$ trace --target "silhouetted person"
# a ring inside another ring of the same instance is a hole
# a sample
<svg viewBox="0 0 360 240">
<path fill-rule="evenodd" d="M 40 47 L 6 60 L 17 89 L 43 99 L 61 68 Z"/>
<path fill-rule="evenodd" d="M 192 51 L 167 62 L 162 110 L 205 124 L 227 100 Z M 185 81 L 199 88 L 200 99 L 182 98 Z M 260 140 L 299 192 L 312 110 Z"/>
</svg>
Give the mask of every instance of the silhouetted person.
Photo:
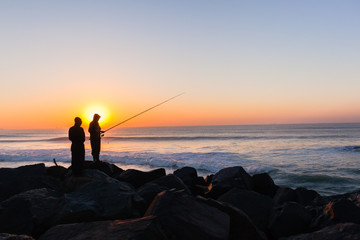
<svg viewBox="0 0 360 240">
<path fill-rule="evenodd" d="M 84 145 L 85 139 L 85 134 L 83 128 L 81 127 L 82 121 L 79 117 L 74 118 L 75 123 L 74 126 L 70 127 L 68 135 L 69 135 L 69 140 L 72 141 L 71 147 L 72 157 L 71 163 L 72 165 L 72 170 L 74 175 L 78 175 L 81 171 L 85 160 L 85 149 Z"/>
<path fill-rule="evenodd" d="M 101 160 L 99 160 L 101 141 L 101 134 L 104 132 L 102 132 L 98 122 L 101 116 L 97 114 L 94 114 L 93 119 L 89 126 L 90 140 L 92 150 L 92 154 L 94 162 L 98 162 Z"/>
</svg>

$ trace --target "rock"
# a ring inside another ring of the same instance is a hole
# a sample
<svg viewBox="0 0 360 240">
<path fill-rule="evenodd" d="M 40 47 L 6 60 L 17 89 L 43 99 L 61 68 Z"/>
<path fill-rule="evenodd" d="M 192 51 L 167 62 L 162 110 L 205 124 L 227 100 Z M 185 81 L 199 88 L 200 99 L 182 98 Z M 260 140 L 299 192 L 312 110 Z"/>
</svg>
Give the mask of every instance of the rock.
<svg viewBox="0 0 360 240">
<path fill-rule="evenodd" d="M 269 225 L 269 228 L 272 238 L 277 239 L 281 237 L 285 237 L 306 232 L 309 228 L 312 218 L 311 214 L 305 209 L 305 207 L 295 202 L 287 202 L 281 207 L 280 207 L 272 214 Z"/>
<path fill-rule="evenodd" d="M 237 208 L 245 212 L 250 218 L 255 225 L 262 230 L 266 231 L 268 224 L 270 214 L 273 207 L 274 206 L 273 201 L 270 197 L 251 191 L 242 189 L 234 188 L 233 189 L 219 197 L 217 200 L 219 201 L 228 203 Z"/>
<path fill-rule="evenodd" d="M 66 222 L 77 222 L 113 219 L 117 218 L 122 219 L 137 217 L 143 214 L 145 210 L 144 208 L 145 204 L 142 198 L 136 194 L 135 189 L 130 184 L 123 182 L 94 181 L 86 184 L 80 187 L 73 192 L 65 194 L 65 200 L 69 209 L 69 214 L 67 217 Z"/>
<path fill-rule="evenodd" d="M 317 192 L 313 190 L 309 190 L 305 188 L 301 187 L 295 189 L 296 195 L 296 202 L 297 202 L 305 206 L 307 206 L 311 204 L 314 199 L 320 196 Z"/>
<path fill-rule="evenodd" d="M 215 174 L 209 187 L 210 193 L 209 191 L 208 197 L 214 198 L 215 199 L 226 192 L 235 187 L 241 189 L 246 189 L 250 190 L 253 188 L 253 184 L 251 178 L 251 176 L 241 167 L 230 167 L 222 169 L 220 171 Z"/>
<path fill-rule="evenodd" d="M 149 182 L 166 175 L 165 169 L 161 168 L 159 169 L 154 170 L 147 172 L 145 172 L 133 169 L 129 169 L 125 171 L 123 171 L 119 176 L 115 177 L 120 181 L 128 182 L 136 188 L 137 188 Z"/>
<path fill-rule="evenodd" d="M 276 193 L 273 199 L 275 203 L 280 205 L 286 202 L 291 202 L 289 201 L 296 202 L 297 200 L 297 196 L 296 191 L 290 188 L 286 187 L 284 188 L 279 188 Z"/>
<path fill-rule="evenodd" d="M 319 206 L 323 206 L 329 203 L 330 202 L 334 202 L 338 201 L 342 199 L 347 199 L 351 201 L 359 207 L 360 207 L 360 190 L 349 193 L 341 194 L 340 195 L 324 196 L 319 196 L 312 201 L 312 205 Z"/>
<path fill-rule="evenodd" d="M 192 185 L 191 187 L 190 185 L 190 190 L 193 196 L 199 196 L 197 195 L 205 197 L 208 192 L 208 188 L 207 186 L 199 185 Z"/>
<path fill-rule="evenodd" d="M 340 224 L 334 225 L 327 227 L 315 232 L 307 233 L 294 236 L 286 237 L 288 238 L 281 238 L 281 240 L 318 240 L 322 239 L 331 240 L 343 240 L 360 239 L 360 225 L 352 223 L 343 223 L 345 224 Z"/>
<path fill-rule="evenodd" d="M 208 199 L 201 197 L 197 197 L 197 200 L 205 203 L 220 210 L 221 211 L 227 213 L 230 217 L 229 240 L 245 239 L 248 240 L 266 240 L 267 238 L 265 234 L 260 230 L 258 229 L 245 212 L 229 204 L 224 202 L 220 202 L 212 199 Z"/>
<path fill-rule="evenodd" d="M 340 223 L 352 222 L 353 223 L 360 224 L 360 208 L 356 206 L 353 202 L 347 199 L 341 199 L 334 202 L 331 202 L 327 204 L 324 210 L 324 215 L 327 220 L 329 224 Z"/>
<path fill-rule="evenodd" d="M 17 235 L 4 233 L 0 233 L 0 240 L 33 240 L 35 239 L 31 237 L 26 235 Z"/>
<path fill-rule="evenodd" d="M 45 181 L 46 169 L 44 164 L 34 164 L 36 165 L 31 165 L 14 168 L 0 168 L 0 202 L 14 195 L 28 190 L 47 187 Z"/>
<path fill-rule="evenodd" d="M 157 184 L 157 185 L 168 188 L 169 189 L 184 190 L 186 193 L 191 194 L 190 190 L 189 189 L 182 181 L 182 180 L 173 174 L 169 174 L 165 176 L 164 176 L 152 181 L 151 183 Z"/>
<path fill-rule="evenodd" d="M 95 181 L 103 181 L 111 183 L 119 183 L 119 181 L 109 176 L 103 172 L 99 170 L 95 169 L 84 169 L 79 176 L 73 176 L 71 175 L 66 177 L 62 183 L 61 189 L 63 193 L 71 192 L 87 183 Z"/>
<path fill-rule="evenodd" d="M 175 170 L 173 174 L 181 179 L 184 183 L 185 184 L 189 186 L 193 185 L 197 178 L 198 177 L 196 169 L 192 167 L 185 167 Z"/>
<path fill-rule="evenodd" d="M 229 234 L 230 218 L 227 214 L 213 207 L 207 205 L 198 201 L 194 197 L 179 191 L 165 191 L 159 194 L 158 194 L 144 215 L 148 216 L 152 215 L 158 217 L 159 220 L 165 231 L 171 235 L 170 239 L 186 239 L 190 240 L 207 239 L 211 240 L 228 239 Z"/>
<path fill-rule="evenodd" d="M 206 175 L 205 181 L 207 186 L 208 184 L 208 187 L 211 183 L 214 176 L 214 174 L 212 174 L 207 176 Z"/>
<path fill-rule="evenodd" d="M 274 197 L 279 187 L 275 185 L 275 184 L 272 178 L 266 173 L 262 173 L 260 174 L 256 174 L 252 176 L 253 188 L 253 190 L 261 194 L 266 195 L 272 197 Z"/>
<path fill-rule="evenodd" d="M 105 161 L 96 162 L 92 161 L 85 161 L 83 165 L 84 169 L 95 169 L 103 172 L 109 176 L 112 177 L 118 176 L 124 170 L 120 168 L 115 165 L 116 164 L 109 163 Z"/>
<path fill-rule="evenodd" d="M 23 234 L 37 236 L 49 228 L 59 223 L 63 219 L 62 211 L 64 204 L 64 200 L 55 191 L 44 188 L 42 189 L 34 189 L 16 195 L 0 203 L 0 232 L 4 232 L 14 234 Z"/>
<path fill-rule="evenodd" d="M 169 188 L 162 186 L 160 186 L 154 183 L 146 183 L 138 189 L 137 190 L 138 195 L 144 199 L 146 204 L 146 208 L 149 207 L 149 206 L 158 193 L 159 193 L 165 190 L 169 190 Z"/>
<path fill-rule="evenodd" d="M 117 220 L 80 223 L 59 225 L 52 228 L 40 237 L 39 240 L 83 240 L 94 239 L 119 240 L 117 239 L 126 240 L 166 240 L 168 239 L 165 234 L 156 218 L 152 216 L 136 219 L 123 221 Z"/>
<path fill-rule="evenodd" d="M 52 167 L 47 167 L 46 169 L 46 173 L 48 176 L 52 176 L 53 177 L 61 180 L 64 179 L 65 175 L 65 174 L 67 170 L 65 167 L 59 166 L 50 166 Z"/>
</svg>

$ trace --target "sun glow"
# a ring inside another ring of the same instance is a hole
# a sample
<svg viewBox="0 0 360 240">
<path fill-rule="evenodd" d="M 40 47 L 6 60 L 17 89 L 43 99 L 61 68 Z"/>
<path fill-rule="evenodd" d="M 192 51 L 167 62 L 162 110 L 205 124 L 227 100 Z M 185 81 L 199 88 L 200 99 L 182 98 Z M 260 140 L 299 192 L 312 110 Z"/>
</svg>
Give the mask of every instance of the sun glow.
<svg viewBox="0 0 360 240">
<path fill-rule="evenodd" d="M 84 111 L 82 115 L 83 122 L 87 124 L 89 124 L 93 119 L 94 114 L 96 113 L 100 115 L 101 117 L 99 121 L 99 123 L 105 123 L 108 121 L 109 117 L 109 113 L 108 109 L 103 106 L 99 105 L 93 105 L 88 107 L 84 110 Z"/>
</svg>

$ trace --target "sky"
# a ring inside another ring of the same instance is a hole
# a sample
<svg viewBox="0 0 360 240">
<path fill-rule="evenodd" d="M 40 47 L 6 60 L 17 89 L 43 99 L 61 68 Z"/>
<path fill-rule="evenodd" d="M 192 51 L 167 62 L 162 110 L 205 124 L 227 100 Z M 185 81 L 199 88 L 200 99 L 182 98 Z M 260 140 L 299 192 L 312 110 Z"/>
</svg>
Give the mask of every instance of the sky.
<svg viewBox="0 0 360 240">
<path fill-rule="evenodd" d="M 251 124 L 321 123 L 336 122 L 360 122 L 360 5 L 359 1 L 306 0 L 298 1 L 253 1 L 247 0 L 229 1 L 203 0 L 191 1 L 145 0 L 139 1 L 101 0 L 54 1 L 0 0 L 0 80 L 1 84 L 0 105 L 0 128 L 6 129 L 43 128 L 65 128 L 72 125 L 74 117 L 81 116 L 86 127 L 93 113 L 98 112 L 103 118 L 102 127 L 109 127 L 182 92 L 186 93 L 128 122 L 125 126 L 161 126 Z"/>
</svg>

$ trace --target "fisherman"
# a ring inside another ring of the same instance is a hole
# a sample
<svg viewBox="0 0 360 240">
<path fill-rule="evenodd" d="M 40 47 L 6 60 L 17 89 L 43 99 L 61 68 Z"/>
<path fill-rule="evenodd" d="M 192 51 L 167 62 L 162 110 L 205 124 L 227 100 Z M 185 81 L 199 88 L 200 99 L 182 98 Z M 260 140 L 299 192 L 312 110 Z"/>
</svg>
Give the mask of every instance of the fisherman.
<svg viewBox="0 0 360 240">
<path fill-rule="evenodd" d="M 85 146 L 84 148 L 85 134 L 83 129 L 81 126 L 82 122 L 81 118 L 77 117 L 73 120 L 75 121 L 74 127 L 73 125 L 69 130 L 68 135 L 70 141 L 72 142 L 71 147 L 72 158 L 71 162 L 73 174 L 76 175 L 80 174 L 82 170 L 83 164 L 85 160 Z"/>
<path fill-rule="evenodd" d="M 96 113 L 93 117 L 93 121 L 91 122 L 89 126 L 90 140 L 92 150 L 92 154 L 94 162 L 96 163 L 100 162 L 99 157 L 100 153 L 101 139 L 101 135 L 103 132 L 100 127 L 98 122 L 101 117 L 100 115 Z"/>
</svg>

